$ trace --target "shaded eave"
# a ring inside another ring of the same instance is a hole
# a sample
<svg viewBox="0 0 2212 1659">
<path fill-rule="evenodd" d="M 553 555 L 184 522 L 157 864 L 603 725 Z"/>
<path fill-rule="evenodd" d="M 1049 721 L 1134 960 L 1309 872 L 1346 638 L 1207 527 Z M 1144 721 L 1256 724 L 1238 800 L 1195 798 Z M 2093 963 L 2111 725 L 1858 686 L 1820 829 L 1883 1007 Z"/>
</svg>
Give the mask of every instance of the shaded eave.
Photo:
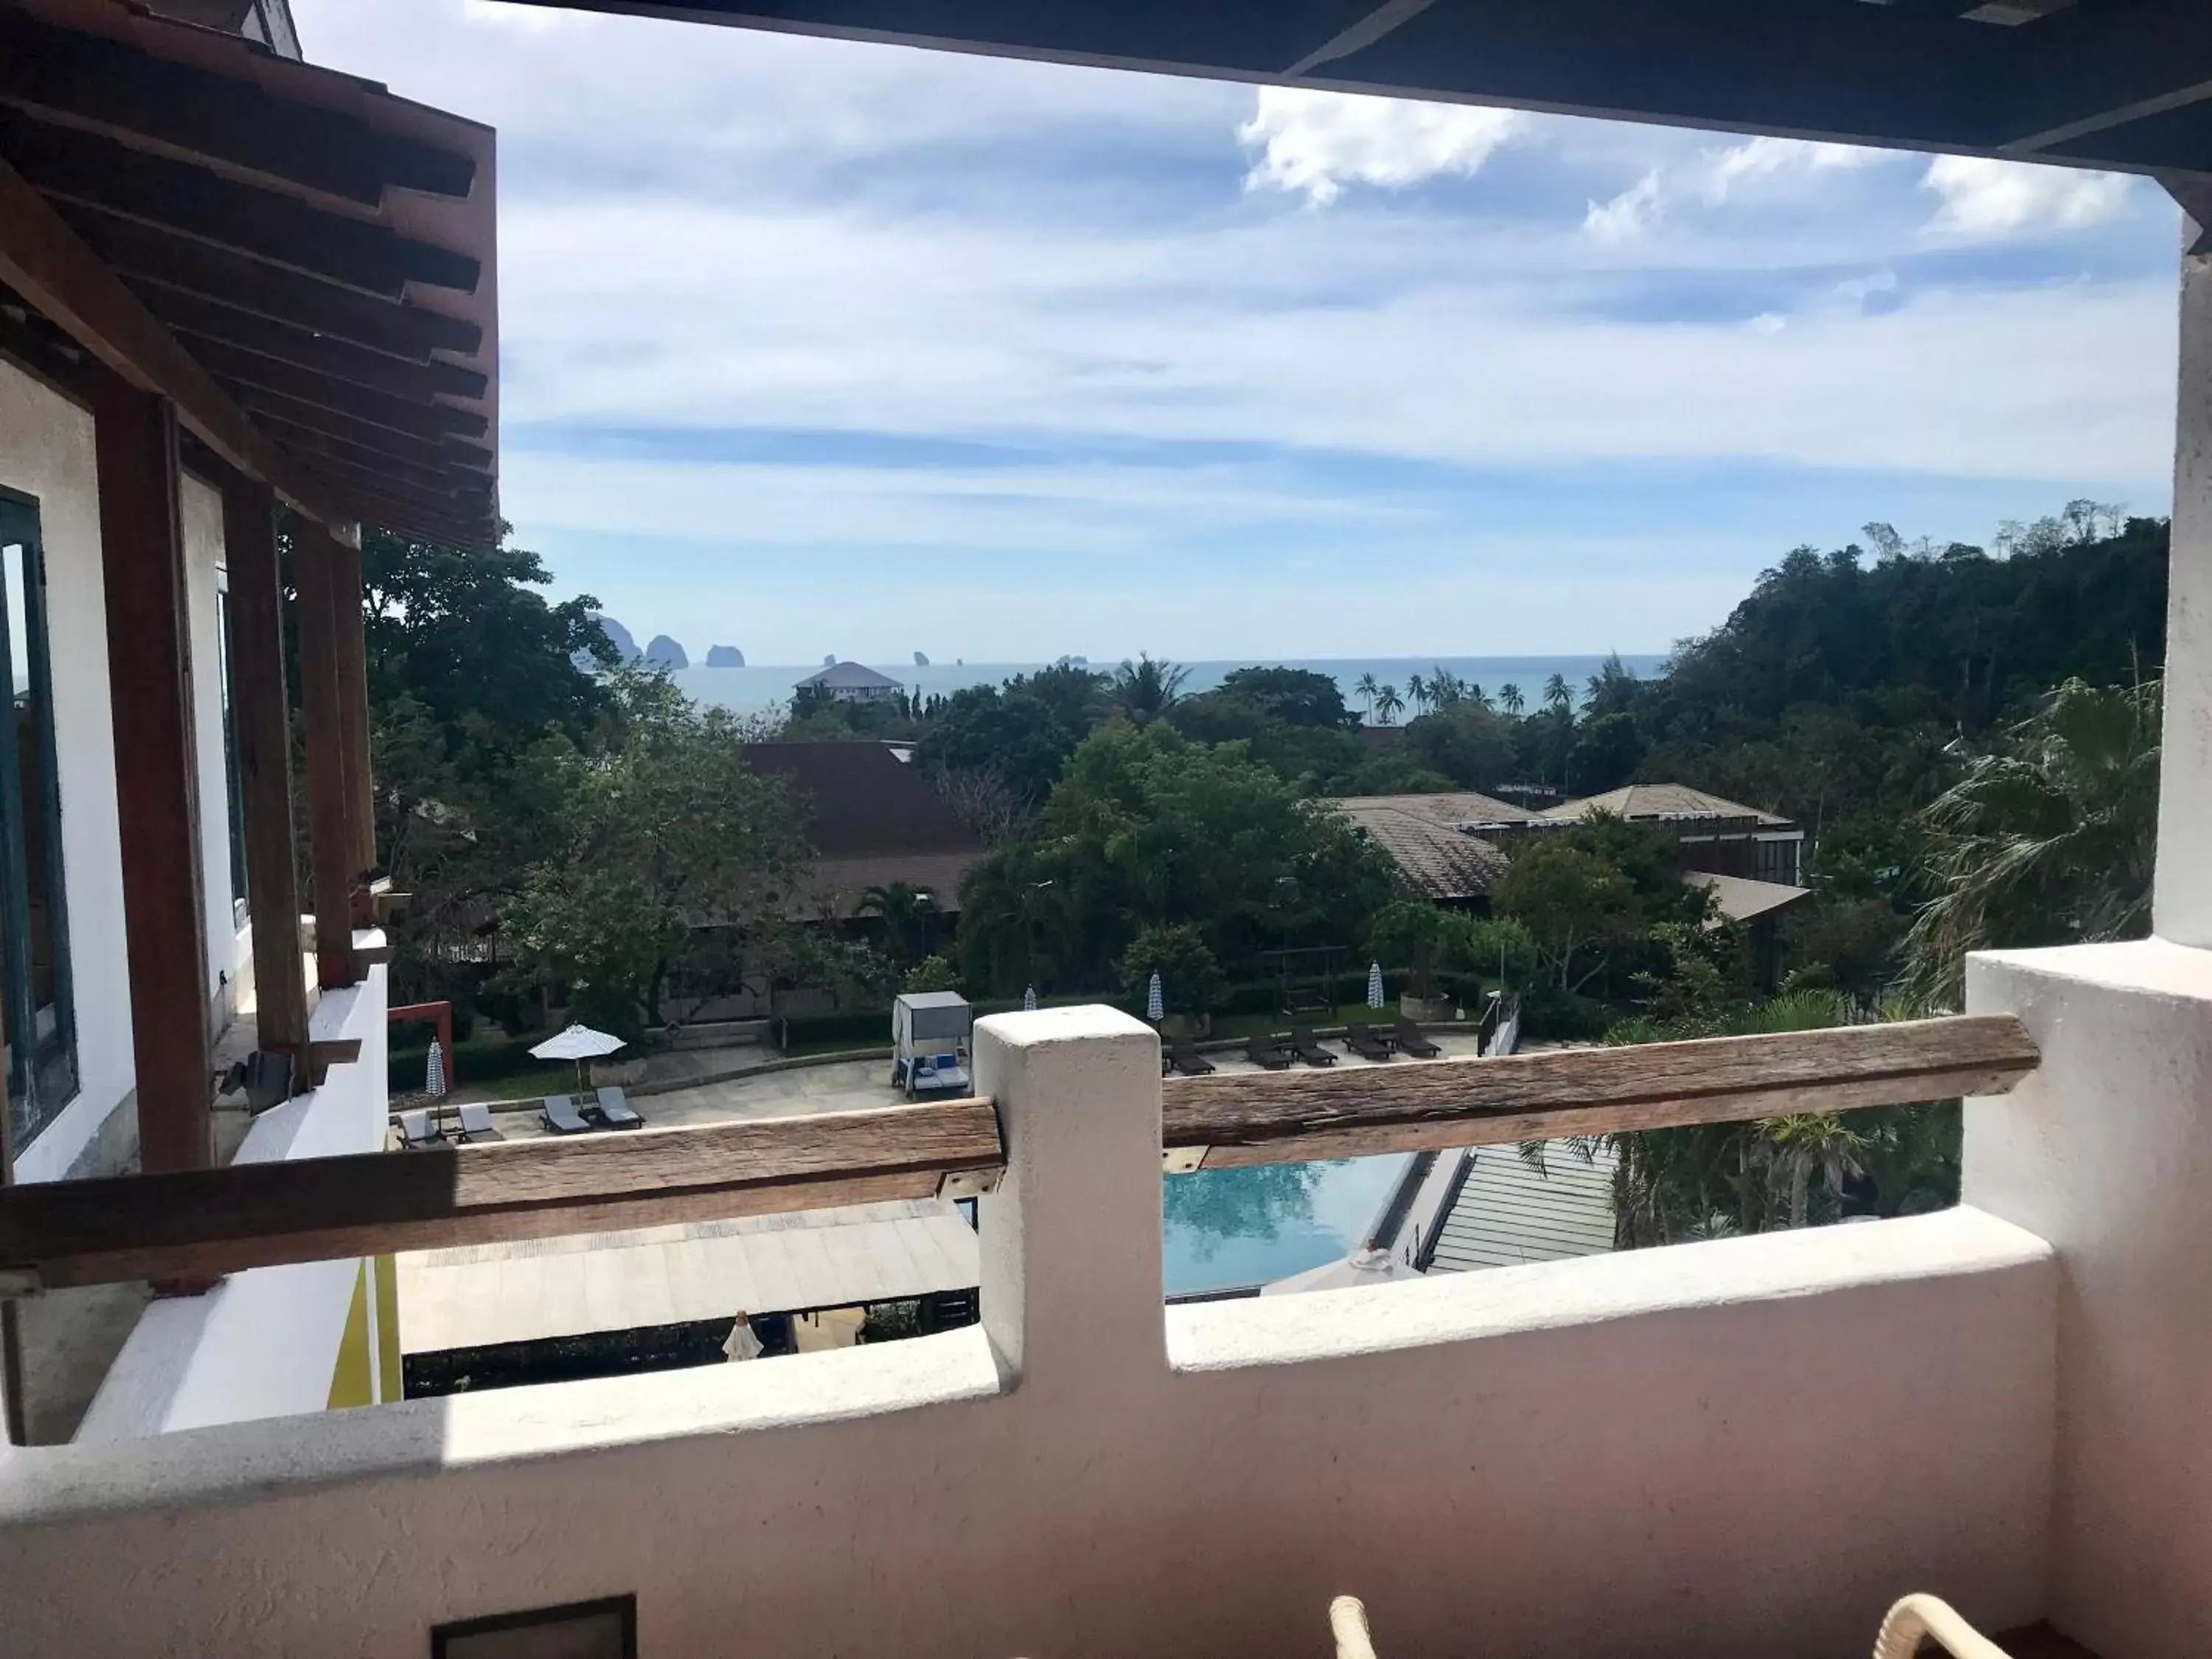
<svg viewBox="0 0 2212 1659">
<path fill-rule="evenodd" d="M 497 543 L 497 338 L 492 130 L 395 97 L 374 84 L 279 57 L 243 37 L 149 15 L 109 0 L 0 0 L 0 281 L 25 306 L 134 384 L 171 398 L 186 429 L 224 462 L 272 485 L 296 508 L 337 528 L 359 522 L 471 549 Z"/>
<path fill-rule="evenodd" d="M 2002 156 L 2166 175 L 2185 202 L 2212 168 L 2212 8 L 2197 0 L 588 0 L 582 9 L 1083 64 L 1470 103 L 1883 147 Z"/>
</svg>

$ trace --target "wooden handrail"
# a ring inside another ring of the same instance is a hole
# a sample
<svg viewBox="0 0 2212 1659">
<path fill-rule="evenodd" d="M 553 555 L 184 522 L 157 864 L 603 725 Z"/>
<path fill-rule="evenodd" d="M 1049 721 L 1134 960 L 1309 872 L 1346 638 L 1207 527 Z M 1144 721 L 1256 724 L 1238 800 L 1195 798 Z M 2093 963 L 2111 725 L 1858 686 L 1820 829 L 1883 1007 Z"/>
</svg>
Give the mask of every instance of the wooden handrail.
<svg viewBox="0 0 2212 1659">
<path fill-rule="evenodd" d="M 289 1263 L 992 1190 L 1006 1165 L 994 1103 L 965 1099 L 835 1114 L 235 1166 L 228 1169 L 0 1188 L 0 1288 L 60 1287 L 234 1271 Z M 2016 1018 L 1991 1015 L 1506 1057 L 1164 1081 L 1163 1148 L 1167 1168 L 1190 1170 L 1496 1144 L 2007 1093 L 2040 1059 Z"/>
<path fill-rule="evenodd" d="M 1164 1156 L 1168 1169 L 1182 1171 L 1389 1152 L 1443 1149 L 1831 1111 L 2007 1092 L 2039 1063 L 2039 1051 L 2017 1018 L 2002 1015 L 1955 1017 L 1803 1031 L 1378 1066 L 1169 1079 L 1164 1084 Z"/>
<path fill-rule="evenodd" d="M 21 1185 L 0 1191 L 0 1268 L 23 1287 L 55 1288 L 189 1274 L 208 1275 L 288 1263 L 990 1190 L 1004 1170 L 1004 1151 L 992 1103 L 972 1098 L 836 1114 L 237 1165 L 213 1170 Z"/>
</svg>

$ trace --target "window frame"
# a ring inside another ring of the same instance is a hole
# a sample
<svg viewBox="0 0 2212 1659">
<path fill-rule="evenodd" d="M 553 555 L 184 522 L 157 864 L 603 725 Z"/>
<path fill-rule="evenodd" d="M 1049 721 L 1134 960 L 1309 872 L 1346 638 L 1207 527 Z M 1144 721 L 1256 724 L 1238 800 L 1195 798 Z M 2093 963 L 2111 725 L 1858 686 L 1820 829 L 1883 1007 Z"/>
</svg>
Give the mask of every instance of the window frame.
<svg viewBox="0 0 2212 1659">
<path fill-rule="evenodd" d="M 17 720 L 0 719 L 0 917 L 4 917 L 5 938 L 0 940 L 0 992 L 9 1033 L 28 1033 L 28 1043 L 9 1042 L 7 1090 L 12 1145 L 18 1152 L 55 1120 L 81 1090 L 80 1055 L 71 955 L 48 610 L 48 588 L 40 503 L 36 497 L 0 486 L 0 546 L 23 547 L 24 649 L 30 687 L 38 698 L 34 724 L 42 799 L 27 809 L 38 811 L 45 842 L 54 1015 L 51 1036 L 39 1032 L 32 954 L 30 879 Z M 0 663 L 12 663 L 14 643 L 7 605 L 0 602 Z"/>
</svg>

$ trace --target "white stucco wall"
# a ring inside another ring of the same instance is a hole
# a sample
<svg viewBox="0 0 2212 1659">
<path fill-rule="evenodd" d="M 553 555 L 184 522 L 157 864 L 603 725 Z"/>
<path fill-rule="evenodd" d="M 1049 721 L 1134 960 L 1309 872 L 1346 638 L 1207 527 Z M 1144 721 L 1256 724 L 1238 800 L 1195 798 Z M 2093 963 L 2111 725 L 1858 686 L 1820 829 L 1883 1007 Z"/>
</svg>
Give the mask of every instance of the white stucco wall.
<svg viewBox="0 0 2212 1659">
<path fill-rule="evenodd" d="M 90 1443 L 325 1409 L 360 1266 L 356 1259 L 273 1267 L 233 1274 L 204 1296 L 155 1301 L 143 1315 L 85 1415 L 76 1439 Z M 325 994 L 313 1013 L 314 1035 L 356 1037 L 362 1042 L 362 1060 L 331 1067 L 324 1085 L 257 1118 L 233 1162 L 251 1163 L 380 1152 L 388 1124 L 384 1063 L 386 969 L 380 964 L 358 986 Z"/>
<path fill-rule="evenodd" d="M 2153 940 L 1972 957 L 1967 971 L 1969 1011 L 2017 1012 L 2041 1047 L 2042 1066 L 2009 1097 L 1968 1103 L 1963 1182 L 1966 1200 L 2008 1217 L 2051 1241 L 2063 1264 L 2057 1342 L 2060 1432 L 2056 1452 L 2051 1618 L 2093 1651 L 2133 1659 L 2193 1659 L 2212 1650 L 2212 952 Z"/>
<path fill-rule="evenodd" d="M 983 1202 L 983 1327 L 879 1347 L 597 1382 L 511 1390 L 0 1456 L 0 1580 L 39 1585 L 37 1596 L 0 1598 L 0 1651 L 420 1656 L 435 1621 L 621 1592 L 638 1595 L 642 1650 L 662 1656 L 769 1650 L 785 1658 L 1320 1653 L 1329 1595 L 1364 1595 L 1389 1656 L 1825 1656 L 1862 1650 L 1891 1597 L 1934 1589 L 1994 1629 L 2043 1612 L 2057 1272 L 2043 1243 L 1976 1212 L 1459 1275 L 1443 1281 L 1172 1310 L 1160 1306 L 1159 1086 L 1152 1034 L 1111 1010 L 1002 1016 L 978 1027 L 979 1081 L 1000 1100 L 1011 1152 L 1006 1189 Z"/>
<path fill-rule="evenodd" d="M 222 503 L 219 489 L 188 474 L 180 483 L 180 507 L 185 558 L 201 848 L 201 862 L 210 1002 L 215 1030 L 227 1024 L 237 1011 L 242 985 L 251 982 L 251 932 L 235 923 L 230 870 L 231 803 L 226 761 L 222 673 L 219 620 L 222 601 L 220 568 L 224 562 Z"/>
<path fill-rule="evenodd" d="M 15 1156 L 19 1181 L 59 1179 L 88 1148 L 134 1085 L 124 926 L 93 422 L 90 412 L 6 363 L 0 362 L 0 483 L 38 498 L 46 550 L 65 881 L 79 1045 L 80 1093 L 62 1114 Z"/>
</svg>

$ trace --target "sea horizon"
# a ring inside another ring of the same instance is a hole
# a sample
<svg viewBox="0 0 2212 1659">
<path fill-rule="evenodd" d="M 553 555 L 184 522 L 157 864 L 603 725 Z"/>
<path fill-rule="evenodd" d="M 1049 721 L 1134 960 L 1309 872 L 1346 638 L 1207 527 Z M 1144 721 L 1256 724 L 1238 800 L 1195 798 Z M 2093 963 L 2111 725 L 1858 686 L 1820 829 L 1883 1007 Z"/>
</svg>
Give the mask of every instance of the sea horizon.
<svg viewBox="0 0 2212 1659">
<path fill-rule="evenodd" d="M 1667 653 L 1596 653 L 1539 655 L 1321 659 L 1233 659 L 1177 662 L 1188 673 L 1182 687 L 1186 696 L 1216 689 L 1232 672 L 1249 667 L 1285 667 L 1328 674 L 1338 683 L 1348 707 L 1365 715 L 1367 709 L 1354 689 L 1363 677 L 1371 673 L 1378 683 L 1393 685 L 1408 704 L 1400 721 L 1413 714 L 1407 686 L 1413 675 L 1426 679 L 1441 668 L 1495 698 L 1503 685 L 1516 684 L 1531 709 L 1541 703 L 1545 684 L 1555 672 L 1566 679 L 1579 705 L 1586 695 L 1586 683 L 1612 654 L 1640 678 L 1651 678 L 1662 669 Z M 743 667 L 691 666 L 672 672 L 674 682 L 697 702 L 743 714 L 763 714 L 790 701 L 796 684 L 823 664 L 748 664 Z M 865 662 L 910 692 L 927 696 L 988 684 L 1054 665 L 1052 662 L 916 663 Z M 1121 661 L 1070 659 L 1102 672 L 1112 672 Z"/>
</svg>

